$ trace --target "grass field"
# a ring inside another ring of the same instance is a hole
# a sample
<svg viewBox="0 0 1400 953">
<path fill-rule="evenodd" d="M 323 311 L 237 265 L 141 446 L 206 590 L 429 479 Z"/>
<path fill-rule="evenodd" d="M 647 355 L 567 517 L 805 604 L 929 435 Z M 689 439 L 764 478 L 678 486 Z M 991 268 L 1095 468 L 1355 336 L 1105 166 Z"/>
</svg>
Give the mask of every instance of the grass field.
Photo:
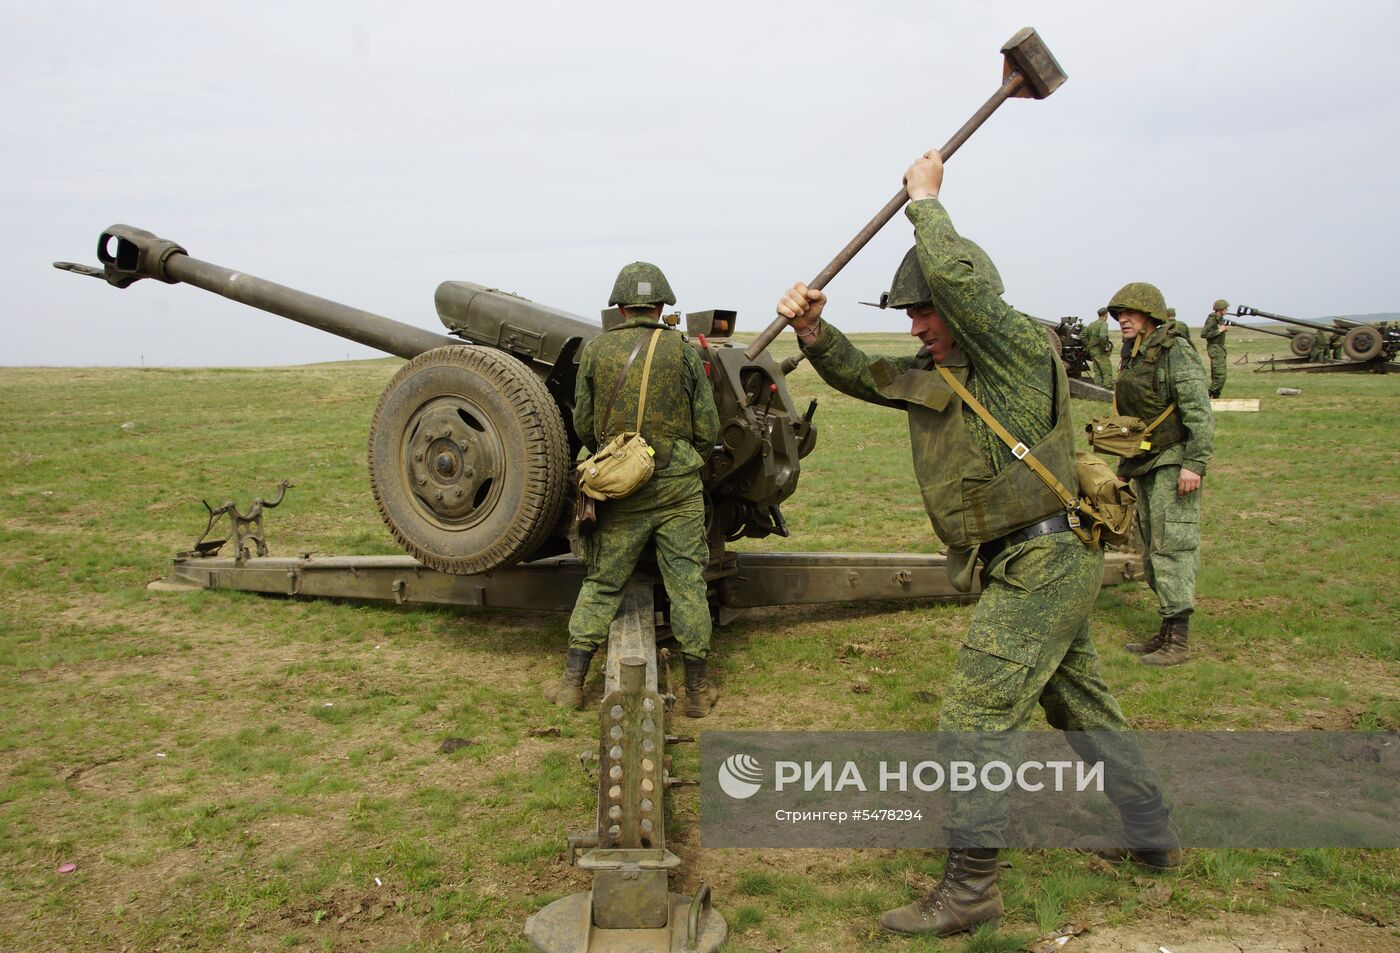
<svg viewBox="0 0 1400 953">
<path fill-rule="evenodd" d="M 588 882 L 563 861 L 564 835 L 590 825 L 595 790 L 575 757 L 591 744 L 595 714 L 555 711 L 538 692 L 557 673 L 566 639 L 563 616 L 289 601 L 229 593 L 156 594 L 144 588 L 204 527 L 199 499 L 248 501 L 287 477 L 297 485 L 267 520 L 273 553 L 396 553 L 369 495 L 364 440 L 375 400 L 399 363 L 391 360 L 261 370 L 0 368 L 0 950 L 524 950 L 525 916 Z M 1257 374 L 1235 366 L 1225 396 L 1262 398 L 1262 412 L 1221 414 L 1203 505 L 1204 562 L 1190 665 L 1162 671 L 1137 664 L 1119 646 L 1156 628 L 1152 599 L 1140 585 L 1103 592 L 1094 630 L 1108 679 L 1134 724 L 1144 728 L 1400 728 L 1400 376 Z M 880 937 L 874 918 L 936 880 L 942 858 L 918 851 L 700 850 L 697 795 L 684 789 L 675 798 L 669 846 L 684 858 L 676 889 L 707 881 L 731 926 L 730 951 L 1012 950 L 1070 923 L 1091 928 L 1063 950 L 1189 948 L 1215 925 L 1232 931 L 1238 949 L 1351 949 L 1400 949 L 1400 855 L 1374 851 L 1193 851 L 1179 876 L 1151 878 L 1059 852 L 1017 851 L 1003 878 L 1009 916 L 1002 931 L 937 942 Z M 705 729 L 936 729 L 937 697 L 970 608 L 899 604 L 753 612 L 715 636 L 722 700 Z M 785 512 L 794 535 L 751 548 L 930 552 L 937 548 L 913 485 L 904 417 L 832 394 L 805 366 L 789 379 L 796 398 L 820 397 L 818 445 Z M 1287 342 L 1236 330 L 1232 352 L 1283 353 Z M 871 352 L 908 353 L 905 336 L 860 337 Z M 678 775 L 695 777 L 694 747 L 678 749 Z M 1302 387 L 1299 397 L 1275 397 L 1277 386 Z M 471 742 L 443 754 L 448 737 Z M 1076 402 L 1081 418 L 1103 407 Z"/>
</svg>

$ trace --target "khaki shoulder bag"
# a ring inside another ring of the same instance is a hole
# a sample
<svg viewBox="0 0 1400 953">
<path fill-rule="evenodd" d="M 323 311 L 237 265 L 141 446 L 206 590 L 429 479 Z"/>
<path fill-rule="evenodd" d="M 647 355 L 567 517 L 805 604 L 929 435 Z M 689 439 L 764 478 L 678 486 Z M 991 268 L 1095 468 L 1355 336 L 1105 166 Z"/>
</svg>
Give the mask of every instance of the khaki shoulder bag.
<svg viewBox="0 0 1400 953">
<path fill-rule="evenodd" d="M 1174 402 L 1149 424 L 1137 416 L 1112 414 L 1092 420 L 1086 427 L 1090 444 L 1095 449 L 1107 454 L 1125 459 L 1133 459 L 1150 453 L 1152 449 L 1151 434 L 1177 409 Z"/>
<path fill-rule="evenodd" d="M 577 465 L 578 483 L 581 493 L 595 500 L 619 499 L 631 495 L 650 480 L 654 472 L 654 450 L 640 434 L 645 411 L 650 370 L 659 335 L 659 329 L 652 329 L 643 371 L 638 412 L 635 431 L 618 433 L 593 455 Z M 623 369 L 604 415 L 601 430 L 606 433 L 612 410 L 630 368 L 644 340 L 639 339 Z"/>
<path fill-rule="evenodd" d="M 968 390 L 946 368 L 939 366 L 937 370 L 956 393 L 996 434 L 1059 498 L 1064 506 L 1071 530 L 1087 545 L 1111 544 L 1120 545 L 1126 542 L 1131 534 L 1136 498 L 1129 484 L 1119 478 L 1105 462 L 1092 453 L 1076 451 L 1074 466 L 1080 494 L 1075 496 L 1032 454 L 1029 447 L 1012 436 Z"/>
</svg>

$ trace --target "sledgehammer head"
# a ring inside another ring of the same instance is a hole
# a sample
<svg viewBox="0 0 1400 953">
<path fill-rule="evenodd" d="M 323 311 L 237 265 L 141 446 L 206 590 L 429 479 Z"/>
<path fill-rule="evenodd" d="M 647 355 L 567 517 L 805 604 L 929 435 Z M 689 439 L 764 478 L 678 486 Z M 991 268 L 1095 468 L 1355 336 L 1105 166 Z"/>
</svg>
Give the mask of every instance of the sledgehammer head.
<svg viewBox="0 0 1400 953">
<path fill-rule="evenodd" d="M 1011 72 L 1019 73 L 1026 81 L 1021 95 L 1041 99 L 1048 97 L 1068 78 L 1033 27 L 1028 27 L 1020 30 L 1000 48 L 1005 58 L 1004 76 L 1009 76 Z"/>
</svg>

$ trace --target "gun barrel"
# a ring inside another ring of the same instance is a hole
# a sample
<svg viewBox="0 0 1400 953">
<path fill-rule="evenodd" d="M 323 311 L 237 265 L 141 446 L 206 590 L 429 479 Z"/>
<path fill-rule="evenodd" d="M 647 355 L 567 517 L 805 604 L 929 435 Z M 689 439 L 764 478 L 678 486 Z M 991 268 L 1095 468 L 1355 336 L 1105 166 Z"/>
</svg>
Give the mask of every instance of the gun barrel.
<svg viewBox="0 0 1400 953">
<path fill-rule="evenodd" d="M 1295 336 L 1285 331 L 1277 331 L 1261 327 L 1239 324 L 1241 323 L 1226 320 L 1221 322 L 1231 327 L 1234 327 L 1289 339 Z"/>
<path fill-rule="evenodd" d="M 1239 306 L 1237 313 L 1242 316 L 1258 316 L 1318 331 L 1322 331 L 1331 334 L 1343 334 L 1347 329 L 1334 325 L 1327 325 L 1264 311 L 1246 306 Z"/>
<path fill-rule="evenodd" d="M 409 359 L 434 348 L 459 343 L 457 339 L 426 330 L 189 256 L 182 247 L 140 229 L 115 224 L 101 234 L 97 254 L 104 267 L 101 273 L 85 268 L 63 268 L 99 276 L 121 289 L 143 278 L 151 278 L 168 283 L 186 283 L 237 302 L 358 342 L 372 348 Z M 54 263 L 62 269 L 65 263 Z"/>
</svg>

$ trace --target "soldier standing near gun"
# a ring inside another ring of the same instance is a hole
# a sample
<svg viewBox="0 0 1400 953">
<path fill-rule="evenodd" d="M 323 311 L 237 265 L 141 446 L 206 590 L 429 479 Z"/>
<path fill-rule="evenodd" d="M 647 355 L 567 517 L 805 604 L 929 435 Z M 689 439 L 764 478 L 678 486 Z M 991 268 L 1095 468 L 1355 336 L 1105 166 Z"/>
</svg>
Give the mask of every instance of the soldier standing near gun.
<svg viewBox="0 0 1400 953">
<path fill-rule="evenodd" d="M 1194 347 L 1190 346 L 1179 322 L 1167 320 L 1164 298 L 1155 285 L 1137 281 L 1122 287 L 1107 305 L 1132 349 L 1115 386 L 1116 412 L 1158 423 L 1151 429 L 1149 453 L 1120 461 L 1119 477 L 1132 480 L 1137 497 L 1137 522 L 1143 541 L 1146 578 L 1159 599 L 1160 629 L 1150 640 L 1125 646 L 1149 665 L 1174 665 L 1188 660 L 1188 623 L 1194 609 L 1194 588 L 1200 560 L 1200 488 L 1213 450 L 1213 417 L 1206 388 L 1204 365 Z M 1219 300 L 1216 317 L 1229 305 Z"/>
<path fill-rule="evenodd" d="M 1103 554 L 1072 533 L 1063 505 L 940 373 L 942 367 L 1068 487 L 1077 487 L 1067 379 L 1040 325 L 1002 301 L 1000 276 L 981 248 L 958 235 L 937 196 L 944 176 L 941 155 L 933 149 L 909 167 L 906 184 L 916 244 L 905 257 L 882 304 L 906 310 L 922 349 L 913 358 L 872 360 L 822 317 L 826 295 L 797 283 L 780 300 L 777 311 L 796 331 L 803 352 L 826 382 L 849 396 L 907 412 L 917 477 L 934 530 L 948 545 L 948 568 L 955 588 L 970 591 L 974 566 L 980 558 L 984 588 L 945 691 L 939 722 L 943 732 L 1009 733 L 1028 726 L 1038 703 L 1052 726 L 1067 731 L 1128 732 L 1128 725 L 1101 675 L 1087 620 L 1102 582 Z M 1006 801 L 960 798 L 950 804 L 948 861 L 941 880 L 928 895 L 882 915 L 881 925 L 894 933 L 952 935 L 1002 916 L 996 853 L 1005 843 Z M 1070 743 L 1094 749 L 1081 755 L 1105 760 L 1107 793 L 1123 815 L 1126 848 L 1100 837 L 1076 846 L 1161 867 L 1179 866 L 1180 852 L 1158 789 L 1129 734 L 1112 746 L 1079 734 Z"/>
<path fill-rule="evenodd" d="M 1097 320 L 1090 322 L 1084 331 L 1082 337 L 1090 356 L 1094 368 L 1093 375 L 1095 384 L 1101 387 L 1112 388 L 1114 381 L 1114 370 L 1110 358 L 1113 348 L 1109 335 L 1107 325 L 1108 308 L 1102 306 L 1098 311 Z"/>
<path fill-rule="evenodd" d="M 720 424 L 713 393 L 697 352 L 661 321 L 662 308 L 677 301 L 662 271 L 654 265 L 636 261 L 620 271 L 608 303 L 622 309 L 624 321 L 589 341 L 580 355 L 573 418 L 576 432 L 590 454 L 616 434 L 636 428 L 654 451 L 654 476 L 631 495 L 598 503 L 597 527 L 583 544 L 587 573 L 569 622 L 570 640 L 564 674 L 546 696 L 560 707 L 582 708 L 583 686 L 594 652 L 605 641 L 636 563 L 649 542 L 654 542 L 657 562 L 670 602 L 671 632 L 683 649 L 687 716 L 706 717 L 719 695 L 705 673 L 712 627 L 704 572 L 710 558 L 705 535 L 703 489 L 699 471 L 714 447 Z M 655 349 L 646 362 L 636 361 L 641 351 Z"/>
<path fill-rule="evenodd" d="M 1229 305 L 1225 298 L 1214 301 L 1213 310 L 1206 320 L 1201 336 L 1207 343 L 1207 352 L 1211 364 L 1208 394 L 1210 398 L 1219 398 L 1223 391 L 1227 374 L 1227 360 L 1225 337 L 1229 326 L 1222 322 Z"/>
</svg>

